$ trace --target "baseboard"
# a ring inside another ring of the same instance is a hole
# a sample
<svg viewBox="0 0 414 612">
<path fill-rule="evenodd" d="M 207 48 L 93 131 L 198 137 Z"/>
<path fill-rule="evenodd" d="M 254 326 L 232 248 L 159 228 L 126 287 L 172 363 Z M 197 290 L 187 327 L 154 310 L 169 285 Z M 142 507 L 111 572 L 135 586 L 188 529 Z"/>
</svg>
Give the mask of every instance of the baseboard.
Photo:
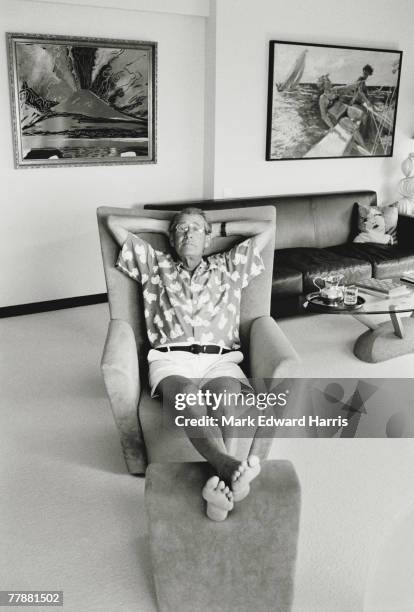
<svg viewBox="0 0 414 612">
<path fill-rule="evenodd" d="M 102 294 L 97 294 L 53 300 L 3 307 L 0 308 L 0 318 L 11 317 L 15 316 L 32 314 L 50 311 L 57 310 L 103 303 L 108 301 L 107 293 L 100 293 Z"/>
</svg>

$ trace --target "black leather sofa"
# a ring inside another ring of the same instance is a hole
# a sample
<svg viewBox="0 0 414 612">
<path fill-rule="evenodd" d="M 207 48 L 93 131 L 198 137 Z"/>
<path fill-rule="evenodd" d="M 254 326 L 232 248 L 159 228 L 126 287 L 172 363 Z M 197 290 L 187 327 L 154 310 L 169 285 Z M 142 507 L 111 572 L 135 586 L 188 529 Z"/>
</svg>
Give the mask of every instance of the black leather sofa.
<svg viewBox="0 0 414 612">
<path fill-rule="evenodd" d="M 357 203 L 373 206 L 378 205 L 375 191 L 352 191 L 345 192 L 212 200 L 205 200 L 145 205 L 147 209 L 165 208 L 178 210 L 186 206 L 196 206 L 205 210 L 249 206 L 275 205 L 276 209 L 276 243 L 274 263 L 272 300 L 272 315 L 276 317 L 287 316 L 299 313 L 305 294 L 316 289 L 313 281 L 316 277 L 329 272 L 338 272 L 344 275 L 345 283 L 353 283 L 370 277 L 381 278 L 397 277 L 405 271 L 414 269 L 414 217 L 399 215 L 398 232 L 398 246 L 352 243 L 357 231 L 358 210 Z"/>
</svg>

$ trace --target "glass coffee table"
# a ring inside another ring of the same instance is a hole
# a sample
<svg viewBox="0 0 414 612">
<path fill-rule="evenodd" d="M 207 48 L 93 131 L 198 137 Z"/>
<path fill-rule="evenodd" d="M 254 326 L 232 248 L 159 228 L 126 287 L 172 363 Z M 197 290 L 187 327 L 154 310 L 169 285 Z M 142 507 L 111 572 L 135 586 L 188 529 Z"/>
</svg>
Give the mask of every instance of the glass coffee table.
<svg viewBox="0 0 414 612">
<path fill-rule="evenodd" d="M 316 292 L 308 294 L 303 302 L 302 306 L 307 312 L 337 315 L 350 315 L 369 329 L 356 340 L 354 347 L 354 354 L 361 360 L 372 363 L 384 361 L 392 358 L 414 352 L 414 285 L 406 282 L 408 293 L 404 295 L 395 297 L 378 297 L 364 292 L 360 289 L 358 306 L 346 306 L 342 303 L 325 305 Z M 383 322 L 375 322 L 375 315 L 382 315 L 388 313 L 390 320 Z M 411 313 L 411 317 L 401 317 L 401 313 Z"/>
</svg>

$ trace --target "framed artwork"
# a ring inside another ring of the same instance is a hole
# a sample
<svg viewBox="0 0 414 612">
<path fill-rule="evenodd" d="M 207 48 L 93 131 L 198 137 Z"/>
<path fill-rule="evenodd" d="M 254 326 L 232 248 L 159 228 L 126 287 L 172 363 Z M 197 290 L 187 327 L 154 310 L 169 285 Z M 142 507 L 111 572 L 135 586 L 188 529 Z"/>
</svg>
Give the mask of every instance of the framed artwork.
<svg viewBox="0 0 414 612">
<path fill-rule="evenodd" d="M 15 164 L 16 168 L 88 165 L 156 163 L 156 99 L 157 43 L 106 39 L 7 33 Z"/>
<path fill-rule="evenodd" d="M 281 160 L 355 157 L 388 157 L 393 155 L 394 137 L 402 56 L 402 51 L 397 51 L 279 41 L 271 40 L 269 46 L 269 68 L 266 161 Z"/>
</svg>

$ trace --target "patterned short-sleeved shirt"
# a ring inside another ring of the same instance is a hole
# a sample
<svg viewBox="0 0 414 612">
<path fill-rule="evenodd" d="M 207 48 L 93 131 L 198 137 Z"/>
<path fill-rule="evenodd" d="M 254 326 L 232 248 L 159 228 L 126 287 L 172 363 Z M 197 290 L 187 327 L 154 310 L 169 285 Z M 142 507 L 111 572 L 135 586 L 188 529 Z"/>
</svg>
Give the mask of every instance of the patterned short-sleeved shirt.
<svg viewBox="0 0 414 612">
<path fill-rule="evenodd" d="M 239 331 L 241 290 L 265 269 L 258 249 L 254 248 L 251 239 L 245 240 L 228 251 L 203 258 L 192 274 L 168 253 L 157 250 L 139 237 L 129 233 L 117 260 L 117 267 L 129 276 L 142 284 L 145 309 L 144 313 L 149 341 L 152 347 L 181 343 L 198 344 L 214 344 L 233 349 L 240 348 Z"/>
</svg>

